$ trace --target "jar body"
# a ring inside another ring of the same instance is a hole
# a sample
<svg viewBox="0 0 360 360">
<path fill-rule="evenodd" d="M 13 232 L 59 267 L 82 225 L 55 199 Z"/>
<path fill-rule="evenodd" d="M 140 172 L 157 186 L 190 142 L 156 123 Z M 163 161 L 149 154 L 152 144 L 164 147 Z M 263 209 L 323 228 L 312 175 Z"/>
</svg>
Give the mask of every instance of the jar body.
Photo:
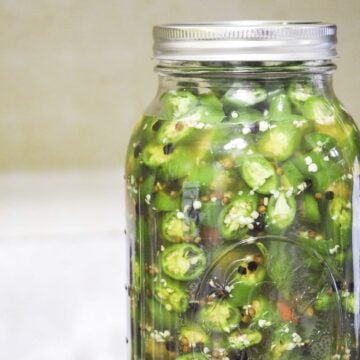
<svg viewBox="0 0 360 360">
<path fill-rule="evenodd" d="M 359 284 L 360 267 L 358 238 L 360 206 L 359 167 L 359 137 L 355 124 L 336 98 L 331 87 L 331 74 L 315 72 L 281 71 L 244 73 L 233 71 L 200 72 L 192 77 L 188 74 L 162 76 L 158 95 L 135 128 L 128 148 L 126 174 L 127 188 L 128 235 L 131 261 L 130 282 L 132 359 L 359 359 Z"/>
</svg>

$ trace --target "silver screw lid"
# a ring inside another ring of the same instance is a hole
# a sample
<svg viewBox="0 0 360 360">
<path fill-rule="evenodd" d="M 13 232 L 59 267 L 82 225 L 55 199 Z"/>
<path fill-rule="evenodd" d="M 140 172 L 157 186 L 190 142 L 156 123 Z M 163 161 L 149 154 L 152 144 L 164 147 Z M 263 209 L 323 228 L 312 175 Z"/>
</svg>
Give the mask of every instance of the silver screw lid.
<svg viewBox="0 0 360 360">
<path fill-rule="evenodd" d="M 215 61 L 297 61 L 331 59 L 337 56 L 336 49 L 336 25 L 318 22 L 267 21 L 233 21 L 229 22 L 219 22 L 184 24 L 170 24 L 154 27 L 153 31 L 154 39 L 154 55 L 156 59 L 163 60 Z"/>
</svg>

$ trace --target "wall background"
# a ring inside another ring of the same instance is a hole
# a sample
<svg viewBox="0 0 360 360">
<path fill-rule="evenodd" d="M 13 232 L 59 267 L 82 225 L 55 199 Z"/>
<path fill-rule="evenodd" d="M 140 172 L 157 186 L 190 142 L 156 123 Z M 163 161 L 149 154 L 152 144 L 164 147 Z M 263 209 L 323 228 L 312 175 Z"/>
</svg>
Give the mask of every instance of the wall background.
<svg viewBox="0 0 360 360">
<path fill-rule="evenodd" d="M 154 24 L 189 21 L 256 19 L 320 20 L 338 23 L 339 44 L 338 49 L 340 56 L 335 80 L 336 92 L 356 119 L 360 119 L 360 103 L 358 98 L 360 91 L 359 63 L 360 49 L 360 0 L 306 0 L 300 1 L 278 0 L 221 0 L 174 0 L 170 1 L 150 0 L 76 0 L 0 0 L 0 145 L 0 170 L 87 167 L 108 167 L 121 165 L 131 127 L 154 94 L 157 80 L 153 71 L 151 30 Z"/>
</svg>

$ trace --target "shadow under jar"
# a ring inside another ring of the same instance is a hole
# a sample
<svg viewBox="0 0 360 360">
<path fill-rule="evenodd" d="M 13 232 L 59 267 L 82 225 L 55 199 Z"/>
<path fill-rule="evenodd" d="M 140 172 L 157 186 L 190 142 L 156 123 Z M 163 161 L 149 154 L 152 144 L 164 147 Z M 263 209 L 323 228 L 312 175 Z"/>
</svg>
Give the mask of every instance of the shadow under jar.
<svg viewBox="0 0 360 360">
<path fill-rule="evenodd" d="M 156 68 L 161 82 L 156 97 L 135 127 L 128 148 L 126 170 L 127 192 L 127 233 L 130 249 L 131 359 L 187 360 L 226 359 L 305 360 L 360 359 L 359 312 L 360 276 L 359 243 L 360 200 L 359 171 L 359 134 L 353 120 L 336 97 L 332 87 L 333 59 L 336 55 L 336 27 L 332 24 L 281 22 L 226 22 L 222 23 L 165 25 L 154 28 Z"/>
</svg>

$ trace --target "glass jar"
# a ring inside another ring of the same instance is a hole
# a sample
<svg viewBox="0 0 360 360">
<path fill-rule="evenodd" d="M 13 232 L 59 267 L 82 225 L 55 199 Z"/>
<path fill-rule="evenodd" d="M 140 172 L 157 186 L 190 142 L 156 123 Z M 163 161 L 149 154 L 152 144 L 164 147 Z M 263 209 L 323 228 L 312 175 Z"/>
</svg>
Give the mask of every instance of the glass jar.
<svg viewBox="0 0 360 360">
<path fill-rule="evenodd" d="M 155 57 L 160 61 L 156 68 L 161 82 L 156 97 L 135 127 L 128 149 L 126 170 L 127 192 L 127 234 L 130 246 L 130 279 L 132 359 L 176 359 L 180 360 L 223 359 L 290 359 L 360 359 L 359 279 L 360 271 L 359 241 L 360 201 L 359 170 L 359 134 L 354 122 L 336 97 L 332 87 L 333 59 L 336 55 L 336 26 L 319 23 L 252 22 L 231 22 L 206 24 L 155 26 Z"/>
</svg>

